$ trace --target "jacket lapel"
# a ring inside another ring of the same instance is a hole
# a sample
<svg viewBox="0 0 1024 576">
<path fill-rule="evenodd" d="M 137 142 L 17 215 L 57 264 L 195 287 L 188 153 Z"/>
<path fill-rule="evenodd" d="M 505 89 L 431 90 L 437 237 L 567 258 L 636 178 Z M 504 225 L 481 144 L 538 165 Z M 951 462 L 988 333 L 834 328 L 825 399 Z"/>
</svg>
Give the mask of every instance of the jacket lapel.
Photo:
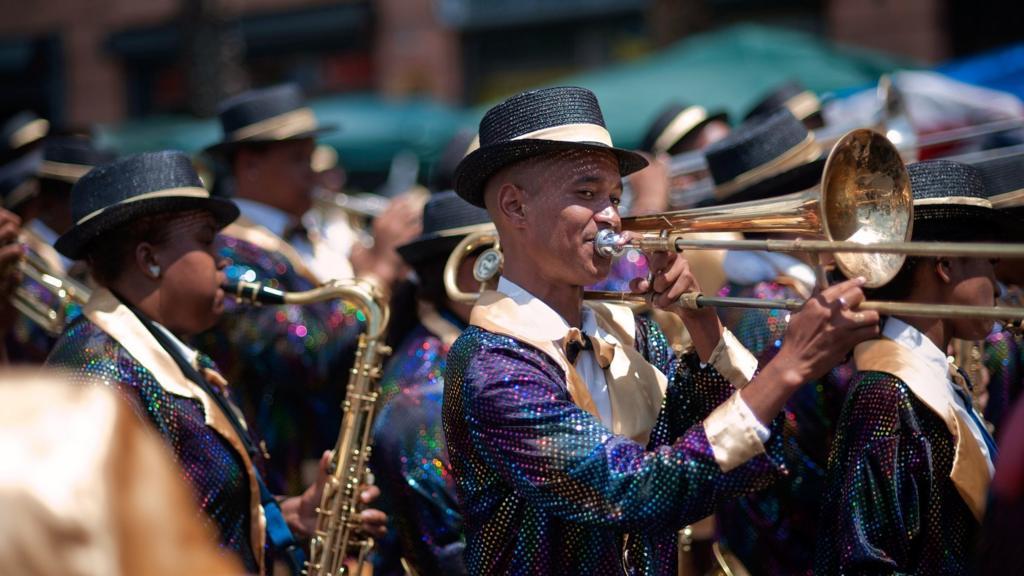
<svg viewBox="0 0 1024 576">
<path fill-rule="evenodd" d="M 276 252 L 285 257 L 296 273 L 304 277 L 315 285 L 319 285 L 323 282 L 306 266 L 300 254 L 288 243 L 265 227 L 259 225 L 241 215 L 237 220 L 222 230 L 221 234 L 241 239 L 269 252 Z"/>
<path fill-rule="evenodd" d="M 956 448 L 953 464 L 949 476 L 963 499 L 979 523 L 984 514 L 990 478 L 986 459 L 968 425 L 954 409 L 947 394 L 936 385 L 946 383 L 946 374 L 939 372 L 914 355 L 912 351 L 891 340 L 878 339 L 861 343 L 854 350 L 855 363 L 858 371 L 876 371 L 889 374 L 902 380 L 916 397 L 943 420 L 954 439 Z"/>
</svg>

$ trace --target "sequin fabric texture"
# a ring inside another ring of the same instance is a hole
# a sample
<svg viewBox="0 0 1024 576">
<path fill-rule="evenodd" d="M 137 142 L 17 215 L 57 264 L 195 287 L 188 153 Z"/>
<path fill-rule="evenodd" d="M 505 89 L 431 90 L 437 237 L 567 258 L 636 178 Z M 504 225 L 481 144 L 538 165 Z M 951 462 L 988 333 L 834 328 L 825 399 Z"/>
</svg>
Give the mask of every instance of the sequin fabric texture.
<svg viewBox="0 0 1024 576">
<path fill-rule="evenodd" d="M 984 344 L 984 363 L 989 373 L 988 398 L 984 413 L 985 419 L 993 424 L 998 432 L 1004 419 L 1012 408 L 1024 388 L 1024 338 L 1005 329 L 998 323 Z"/>
<path fill-rule="evenodd" d="M 854 371 L 852 361 L 833 368 L 824 378 L 806 383 L 786 402 L 782 432 L 784 463 L 790 474 L 767 489 L 727 502 L 720 507 L 716 515 L 720 539 L 746 566 L 763 574 L 813 574 L 814 560 L 813 543 L 817 535 L 819 510 L 825 487 L 828 454 Z M 783 310 L 752 310 L 736 308 L 719 308 L 723 323 L 758 360 L 761 368 L 773 359 L 781 347 L 790 312 Z M 790 288 L 775 282 L 764 282 L 754 285 L 728 284 L 719 295 L 773 299 L 798 298 L 798 294 Z"/>
<path fill-rule="evenodd" d="M 850 394 L 842 413 L 829 461 L 828 483 L 821 513 L 821 527 L 817 544 L 816 574 L 869 574 L 892 573 L 943 575 L 969 574 L 979 525 L 949 477 L 955 453 L 955 442 L 945 423 L 915 396 L 901 379 L 879 372 L 862 372 L 855 376 Z"/>
<path fill-rule="evenodd" d="M 228 441 L 206 425 L 204 408 L 198 400 L 179 396 L 169 392 L 113 338 L 86 318 L 81 317 L 64 332 L 47 361 L 47 365 L 69 371 L 71 380 L 77 384 L 109 386 L 127 399 L 136 414 L 154 427 L 171 447 L 184 477 L 191 485 L 206 518 L 219 535 L 221 546 L 237 554 L 248 572 L 255 573 L 258 569 L 251 542 L 250 503 L 249 482 L 243 459 L 231 446 Z M 213 368 L 212 362 L 200 355 L 201 366 Z"/>
<path fill-rule="evenodd" d="M 638 317 L 637 350 L 672 379 L 648 447 L 610 433 L 599 420 L 572 403 L 562 370 L 545 353 L 511 338 L 470 326 L 454 344 L 448 356 L 443 414 L 444 428 L 466 525 L 466 563 L 470 574 L 675 574 L 677 529 L 710 514 L 716 504 L 742 493 L 766 487 L 784 471 L 775 463 L 779 447 L 775 434 L 763 453 L 725 474 L 716 463 L 700 420 L 734 392 L 733 387 L 710 367 L 702 369 L 692 353 L 677 361 L 657 326 Z"/>
<path fill-rule="evenodd" d="M 338 434 L 343 398 L 361 325 L 360 312 L 339 300 L 308 305 L 254 306 L 233 303 L 229 298 L 222 318 L 216 327 L 195 339 L 196 347 L 209 353 L 222 369 L 228 381 L 234 383 L 233 394 L 257 436 L 263 438 L 272 457 L 268 464 L 268 486 L 277 493 L 300 493 L 305 486 L 301 476 L 303 462 L 317 462 L 324 451 L 333 447 Z M 262 249 L 249 242 L 221 234 L 217 240 L 219 254 L 229 262 L 225 272 L 228 280 L 261 281 L 272 287 L 287 291 L 302 291 L 314 288 L 311 282 L 297 273 L 283 256 Z"/>
<path fill-rule="evenodd" d="M 376 548 L 375 575 L 404 575 L 401 559 L 409 563 L 419 576 L 465 574 L 462 553 L 464 549 L 463 520 L 458 508 L 457 496 L 441 422 L 445 360 L 448 350 L 441 340 L 419 324 L 406 338 L 396 351 L 381 380 L 382 408 L 375 422 L 374 439 L 371 467 L 382 495 L 374 506 L 389 514 L 389 533 Z"/>
</svg>

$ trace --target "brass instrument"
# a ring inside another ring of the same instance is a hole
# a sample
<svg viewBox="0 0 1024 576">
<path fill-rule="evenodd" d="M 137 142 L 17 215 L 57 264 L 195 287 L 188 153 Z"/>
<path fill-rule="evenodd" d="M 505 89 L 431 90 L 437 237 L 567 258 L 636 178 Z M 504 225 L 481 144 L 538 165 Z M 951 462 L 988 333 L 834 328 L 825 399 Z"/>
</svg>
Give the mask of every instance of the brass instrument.
<svg viewBox="0 0 1024 576">
<path fill-rule="evenodd" d="M 316 528 L 310 544 L 310 555 L 304 573 L 310 576 L 360 574 L 374 543 L 372 538 L 359 533 L 360 486 L 367 479 L 372 427 L 378 394 L 378 384 L 384 361 L 391 351 L 383 342 L 389 322 L 389 309 L 386 298 L 374 284 L 362 279 L 345 281 L 330 281 L 314 289 L 302 292 L 284 292 L 256 283 L 242 281 L 224 285 L 225 293 L 245 302 L 257 304 L 309 304 L 339 298 L 353 305 L 365 316 L 366 328 L 360 336 L 343 406 L 343 414 L 338 439 L 331 453 L 327 480 L 319 508 Z M 356 560 L 352 566 L 344 562 L 351 555 Z"/>
<path fill-rule="evenodd" d="M 57 300 L 51 304 L 42 301 L 22 284 L 15 290 L 12 302 L 15 309 L 52 336 L 59 336 L 65 328 L 68 306 L 73 304 L 84 305 L 88 302 L 91 292 L 87 286 L 53 270 L 38 256 L 30 252 L 19 263 L 19 269 L 24 278 L 29 278 L 48 291 Z"/>
<path fill-rule="evenodd" d="M 907 255 L 1024 258 L 1024 246 L 1011 244 L 930 242 L 909 242 L 913 207 L 908 175 L 895 147 L 882 134 L 858 128 L 839 140 L 827 159 L 820 186 L 778 198 L 621 219 L 623 229 L 637 234 L 628 244 L 648 252 L 705 249 L 759 250 L 831 253 L 846 277 L 864 276 L 868 287 L 881 287 L 897 274 Z M 860 304 L 859 310 L 874 310 L 882 314 L 948 318 L 954 317 L 1011 320 L 1024 319 L 1024 307 L 989 307 L 869 301 Z M 681 304 L 691 310 L 707 306 L 799 310 L 805 302 L 799 299 L 765 300 L 754 298 L 714 297 L 692 292 L 682 297 Z M 454 249 L 445 268 L 445 286 L 454 301 L 472 302 L 477 295 L 460 292 L 453 281 L 461 259 L 497 238 L 494 232 L 470 234 Z M 818 236 L 822 240 L 692 240 L 681 237 L 686 232 L 725 232 L 770 233 L 784 232 Z M 607 228 L 599 232 L 594 241 L 597 253 L 610 257 L 624 249 L 621 235 Z M 474 269 L 474 276 L 481 282 L 492 280 L 501 267 L 500 253 L 486 258 L 483 254 Z M 646 303 L 648 296 L 621 292 L 587 291 L 584 298 Z"/>
</svg>

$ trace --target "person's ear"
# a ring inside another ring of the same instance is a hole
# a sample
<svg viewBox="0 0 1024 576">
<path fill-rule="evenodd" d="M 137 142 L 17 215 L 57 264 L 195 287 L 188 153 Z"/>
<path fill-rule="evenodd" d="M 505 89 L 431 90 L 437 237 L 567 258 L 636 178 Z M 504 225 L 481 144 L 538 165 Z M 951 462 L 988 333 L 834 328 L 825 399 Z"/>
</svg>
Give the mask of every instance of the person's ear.
<svg viewBox="0 0 1024 576">
<path fill-rule="evenodd" d="M 497 193 L 497 209 L 503 218 L 514 226 L 519 227 L 525 226 L 527 219 L 527 195 L 524 189 L 512 183 L 505 183 L 499 189 Z"/>
<path fill-rule="evenodd" d="M 153 245 L 147 242 L 141 242 L 136 246 L 135 253 L 135 260 L 136 264 L 146 277 L 155 281 L 159 279 L 163 272 L 159 257 Z"/>
<path fill-rule="evenodd" d="M 951 284 L 953 279 L 952 262 L 946 258 L 937 258 L 935 264 L 935 270 L 936 274 L 944 284 Z"/>
</svg>

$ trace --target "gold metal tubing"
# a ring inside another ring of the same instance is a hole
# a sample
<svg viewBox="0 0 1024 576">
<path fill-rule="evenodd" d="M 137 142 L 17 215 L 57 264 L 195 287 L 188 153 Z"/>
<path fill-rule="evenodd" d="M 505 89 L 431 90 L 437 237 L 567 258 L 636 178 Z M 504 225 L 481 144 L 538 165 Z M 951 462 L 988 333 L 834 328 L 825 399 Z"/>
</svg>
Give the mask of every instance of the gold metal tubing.
<svg viewBox="0 0 1024 576">
<path fill-rule="evenodd" d="M 774 239 L 750 240 L 685 239 L 679 236 L 660 237 L 652 235 L 645 235 L 629 243 L 634 247 L 644 250 L 656 251 L 713 250 L 744 250 L 778 252 L 796 252 L 819 253 L 824 252 L 898 254 L 917 256 L 936 256 L 982 258 L 1024 258 L 1024 244 L 933 242 L 889 242 L 866 244 L 849 241 L 836 241 L 797 239 L 789 240 Z"/>
<path fill-rule="evenodd" d="M 870 300 L 862 303 L 855 310 L 865 311 L 872 310 L 884 315 L 895 315 L 915 317 L 944 318 L 972 318 L 1008 321 L 1024 319 L 1024 307 L 990 307 L 940 304 L 928 304 Z M 684 307 L 691 309 L 710 307 L 726 307 L 760 309 L 778 309 L 796 311 L 802 308 L 806 301 L 799 299 L 768 299 L 706 296 L 698 293 L 691 293 L 683 296 L 680 300 Z M 649 302 L 649 295 L 610 291 L 586 291 L 583 298 L 623 302 Z"/>
</svg>

